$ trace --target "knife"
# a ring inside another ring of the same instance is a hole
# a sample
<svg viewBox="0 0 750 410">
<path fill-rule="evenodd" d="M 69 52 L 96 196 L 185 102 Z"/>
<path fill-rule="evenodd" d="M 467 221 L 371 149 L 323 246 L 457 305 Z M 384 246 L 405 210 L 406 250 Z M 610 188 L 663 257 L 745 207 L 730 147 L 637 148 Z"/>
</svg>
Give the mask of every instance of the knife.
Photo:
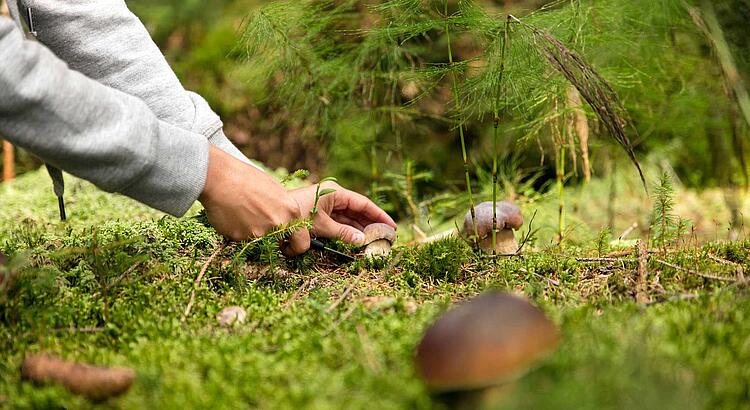
<svg viewBox="0 0 750 410">
<path fill-rule="evenodd" d="M 337 256 L 347 260 L 348 261 L 355 261 L 356 259 L 350 255 L 331 248 L 325 245 L 324 243 L 317 239 L 311 239 L 311 248 L 330 253 Z"/>
</svg>

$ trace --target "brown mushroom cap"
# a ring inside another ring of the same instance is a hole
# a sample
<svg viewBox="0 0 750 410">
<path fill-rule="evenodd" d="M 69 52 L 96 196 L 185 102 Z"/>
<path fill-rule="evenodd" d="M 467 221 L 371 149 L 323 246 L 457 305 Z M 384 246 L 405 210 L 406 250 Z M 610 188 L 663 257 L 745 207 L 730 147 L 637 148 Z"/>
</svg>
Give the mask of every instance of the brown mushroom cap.
<svg viewBox="0 0 750 410">
<path fill-rule="evenodd" d="M 84 396 L 91 400 L 98 401 L 123 394 L 129 389 L 135 378 L 135 373 L 132 369 L 120 367 L 101 367 L 65 361 L 57 357 L 45 354 L 33 354 L 26 357 L 21 368 L 22 377 L 40 384 L 44 384 L 52 382 L 61 384 L 73 393 Z"/>
<path fill-rule="evenodd" d="M 365 246 L 373 242 L 380 240 L 386 240 L 392 244 L 396 239 L 396 231 L 389 225 L 382 223 L 375 223 L 369 225 L 365 227 L 364 231 L 365 239 Z"/>
<path fill-rule="evenodd" d="M 446 392 L 484 388 L 511 380 L 527 371 L 533 363 L 552 351 L 557 345 L 559 338 L 557 328 L 539 309 L 520 297 L 498 292 L 491 292 L 482 295 L 449 311 L 427 330 L 417 349 L 416 360 L 417 370 L 429 387 L 438 392 Z"/>
<path fill-rule="evenodd" d="M 515 230 L 520 229 L 523 224 L 524 220 L 520 210 L 516 205 L 506 202 L 497 202 L 496 208 L 497 222 L 497 230 L 507 229 L 511 229 Z M 493 223 L 492 221 L 493 209 L 493 202 L 484 202 L 479 204 L 475 208 L 478 235 L 480 239 L 484 238 L 491 235 Z M 468 236 L 472 236 L 474 231 L 471 212 L 472 211 L 468 211 L 465 216 L 463 233 Z"/>
</svg>

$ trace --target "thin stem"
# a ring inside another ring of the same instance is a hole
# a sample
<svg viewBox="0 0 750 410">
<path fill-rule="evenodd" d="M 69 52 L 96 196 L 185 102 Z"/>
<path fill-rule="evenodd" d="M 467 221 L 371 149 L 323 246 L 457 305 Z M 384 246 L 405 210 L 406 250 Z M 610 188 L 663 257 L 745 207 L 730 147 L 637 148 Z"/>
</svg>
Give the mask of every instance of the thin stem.
<svg viewBox="0 0 750 410">
<path fill-rule="evenodd" d="M 378 177 L 377 151 L 375 142 L 374 140 L 371 146 L 371 178 L 370 195 L 370 199 L 377 202 Z"/>
<path fill-rule="evenodd" d="M 493 255 L 496 253 L 497 233 L 497 196 L 498 174 L 498 163 L 497 152 L 498 132 L 500 121 L 499 113 L 496 107 L 495 114 L 493 136 L 493 150 L 492 187 L 492 230 L 491 234 Z"/>
<path fill-rule="evenodd" d="M 312 209 L 310 212 L 310 217 L 313 221 L 318 212 L 318 205 L 320 197 L 320 195 L 321 183 L 318 183 L 316 187 L 316 191 L 315 195 L 314 204 Z"/>
<path fill-rule="evenodd" d="M 406 166 L 405 173 L 405 187 L 406 191 L 405 194 L 407 202 L 413 217 L 413 222 L 415 226 L 419 226 L 420 222 L 419 213 L 419 209 L 417 205 L 414 200 L 414 188 L 413 165 L 413 160 L 407 160 L 405 166 Z"/>
<path fill-rule="evenodd" d="M 558 214 L 558 234 L 559 244 L 562 244 L 565 226 L 564 211 L 565 206 L 564 195 L 564 185 L 565 163 L 565 146 L 560 144 L 557 165 L 557 174 L 558 196 L 559 205 Z"/>
<path fill-rule="evenodd" d="M 470 205 L 470 209 L 474 234 L 474 238 L 475 244 L 479 239 L 475 206 L 470 178 L 468 157 L 466 147 L 463 123 L 463 119 L 458 91 L 457 78 L 453 65 L 453 58 L 450 32 L 450 28 L 448 10 L 448 1 L 445 0 L 444 4 L 445 18 L 445 29 L 446 33 L 449 63 L 451 67 L 451 76 L 454 99 L 455 104 L 458 115 L 459 127 L 459 131 L 466 184 Z"/>
<path fill-rule="evenodd" d="M 498 78 L 497 93 L 495 101 L 494 112 L 493 147 L 493 157 L 492 180 L 493 181 L 492 194 L 493 209 L 492 216 L 492 244 L 493 254 L 496 254 L 497 230 L 497 198 L 498 176 L 498 138 L 500 119 L 499 101 L 501 97 L 502 86 L 505 64 L 505 55 L 507 43 L 509 39 L 509 31 L 510 17 L 507 18 L 502 45 L 500 64 L 500 69 Z"/>
</svg>

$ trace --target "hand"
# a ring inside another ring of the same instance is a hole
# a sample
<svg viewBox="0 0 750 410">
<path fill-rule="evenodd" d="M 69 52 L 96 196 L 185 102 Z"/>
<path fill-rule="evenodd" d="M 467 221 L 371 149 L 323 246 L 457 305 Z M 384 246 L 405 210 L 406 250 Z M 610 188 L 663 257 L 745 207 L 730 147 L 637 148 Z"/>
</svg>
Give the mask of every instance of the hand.
<svg viewBox="0 0 750 410">
<path fill-rule="evenodd" d="M 346 189 L 333 182 L 326 182 L 321 185 L 321 189 L 335 189 L 333 193 L 320 197 L 318 204 L 318 212 L 315 218 L 312 232 L 315 236 L 334 239 L 339 239 L 345 242 L 356 245 L 363 245 L 364 239 L 363 231 L 365 226 L 374 223 L 384 223 L 396 228 L 396 225 L 392 218 L 366 197 L 362 195 Z M 317 184 L 312 186 L 290 191 L 290 195 L 296 200 L 300 207 L 303 217 L 308 217 L 314 205 Z"/>
<path fill-rule="evenodd" d="M 310 211 L 303 214 L 298 204 L 279 182 L 260 170 L 236 159 L 217 148 L 210 146 L 208 172 L 205 188 L 199 198 L 207 213 L 209 222 L 219 233 L 232 240 L 240 241 L 253 237 L 260 237 L 277 227 L 308 216 Z M 310 246 L 310 236 L 308 230 L 301 230 L 294 233 L 283 251 L 290 256 L 306 252 Z"/>
</svg>

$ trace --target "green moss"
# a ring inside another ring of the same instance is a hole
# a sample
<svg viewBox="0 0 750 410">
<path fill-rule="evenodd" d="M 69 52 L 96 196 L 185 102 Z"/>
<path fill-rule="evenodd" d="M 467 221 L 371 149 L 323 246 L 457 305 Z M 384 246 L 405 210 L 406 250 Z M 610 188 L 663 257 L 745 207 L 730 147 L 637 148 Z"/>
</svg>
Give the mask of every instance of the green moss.
<svg viewBox="0 0 750 410">
<path fill-rule="evenodd" d="M 559 351 L 518 383 L 505 399 L 504 408 L 564 409 L 681 408 L 736 408 L 748 401 L 750 375 L 745 364 L 750 358 L 750 297 L 744 287 L 699 277 L 661 264 L 658 260 L 719 276 L 734 277 L 738 264 L 748 270 L 748 242 L 712 243 L 700 248 L 684 248 L 648 258 L 649 292 L 654 304 L 639 307 L 633 301 L 636 266 L 632 255 L 615 262 L 583 262 L 578 257 L 600 257 L 596 244 L 579 248 L 528 248 L 522 257 L 488 259 L 480 258 L 458 237 L 418 247 L 398 246 L 389 260 L 343 264 L 317 251 L 293 260 L 274 258 L 274 266 L 237 257 L 238 245 L 228 245 L 208 267 L 190 315 L 182 321 L 195 278 L 222 239 L 196 218 L 167 218 L 145 209 L 135 210 L 130 200 L 98 192 L 90 185 L 75 180 L 74 209 L 97 213 L 62 225 L 54 221 L 54 205 L 32 200 L 23 207 L 2 208 L 1 249 L 13 257 L 14 283 L 0 289 L 0 406 L 15 408 L 89 408 L 94 406 L 56 386 L 38 387 L 21 381 L 18 368 L 26 352 L 46 350 L 74 360 L 133 367 L 139 376 L 130 393 L 108 404 L 118 408 L 341 408 L 433 408 L 430 396 L 415 374 L 412 364 L 413 351 L 424 329 L 454 301 L 463 300 L 490 288 L 521 292 L 540 305 L 561 328 L 563 336 Z M 31 173 L 1 188 L 0 202 L 17 204 L 46 195 L 46 187 L 36 183 L 40 175 Z M 248 322 L 230 330 L 218 327 L 213 315 L 230 304 L 247 308 Z M 720 263 L 709 259 L 708 255 L 732 261 Z M 330 243 L 341 250 L 353 251 L 336 243 Z"/>
</svg>

